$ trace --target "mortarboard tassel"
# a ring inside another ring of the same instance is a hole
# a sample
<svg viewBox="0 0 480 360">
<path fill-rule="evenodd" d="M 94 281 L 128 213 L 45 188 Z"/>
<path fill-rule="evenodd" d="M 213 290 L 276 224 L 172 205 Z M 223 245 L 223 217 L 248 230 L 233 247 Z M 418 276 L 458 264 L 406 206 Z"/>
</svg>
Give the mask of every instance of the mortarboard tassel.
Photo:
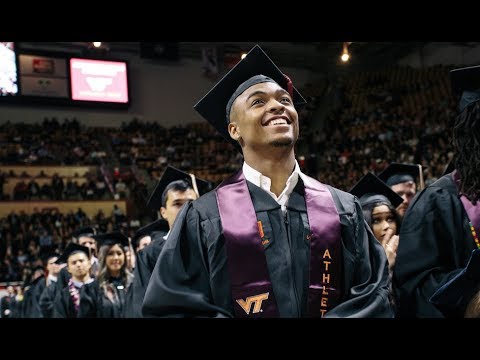
<svg viewBox="0 0 480 360">
<path fill-rule="evenodd" d="M 287 90 L 288 92 L 292 98 L 293 100 L 293 84 L 291 80 L 288 76 L 284 74 L 284 76 L 287 82 Z"/>
</svg>

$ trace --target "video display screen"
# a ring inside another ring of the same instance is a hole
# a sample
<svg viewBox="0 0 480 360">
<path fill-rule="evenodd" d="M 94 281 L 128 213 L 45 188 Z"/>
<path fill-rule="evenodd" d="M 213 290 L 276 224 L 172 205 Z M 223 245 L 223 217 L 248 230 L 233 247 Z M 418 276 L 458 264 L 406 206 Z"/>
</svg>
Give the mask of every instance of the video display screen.
<svg viewBox="0 0 480 360">
<path fill-rule="evenodd" d="M 0 42 L 0 96 L 10 96 L 18 94 L 18 79 L 16 59 L 15 52 L 15 46 L 14 42 Z"/>
<path fill-rule="evenodd" d="M 70 58 L 70 75 L 71 97 L 73 101 L 87 101 L 129 104 L 128 78 L 127 67 L 126 62 L 122 61 L 99 60 L 76 58 Z"/>
</svg>

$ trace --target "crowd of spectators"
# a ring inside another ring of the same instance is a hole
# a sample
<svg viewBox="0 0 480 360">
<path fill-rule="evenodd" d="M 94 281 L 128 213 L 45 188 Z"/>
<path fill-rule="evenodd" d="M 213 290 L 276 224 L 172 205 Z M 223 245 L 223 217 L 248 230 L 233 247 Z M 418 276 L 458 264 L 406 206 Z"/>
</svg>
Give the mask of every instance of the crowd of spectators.
<svg viewBox="0 0 480 360">
<path fill-rule="evenodd" d="M 0 163 L 6 165 L 100 165 L 100 159 L 105 157 L 106 153 L 100 143 L 99 138 L 103 135 L 108 135 L 108 129 L 101 127 L 82 127 L 76 118 L 71 119 L 65 118 L 62 124 L 54 117 L 52 118 L 44 118 L 43 122 L 30 124 L 24 123 L 12 123 L 8 121 L 0 125 Z"/>
<path fill-rule="evenodd" d="M 392 162 L 417 163 L 425 166 L 424 177 L 427 185 L 440 177 L 453 155 L 451 145 L 451 125 L 456 114 L 455 103 L 450 93 L 448 73 L 451 67 L 440 66 L 425 69 L 401 68 L 397 67 L 371 73 L 362 73 L 337 86 L 343 91 L 341 106 L 329 113 L 322 131 L 315 131 L 310 145 L 312 152 L 319 154 L 319 169 L 317 176 L 320 180 L 347 191 L 368 171 L 379 173 Z"/>
<path fill-rule="evenodd" d="M 47 256 L 54 251 L 62 251 L 71 240 L 71 235 L 74 230 L 84 226 L 95 226 L 99 232 L 105 232 L 120 231 L 130 236 L 140 227 L 140 222 L 136 219 L 128 218 L 119 207 L 113 206 L 110 214 L 106 214 L 100 209 L 95 216 L 89 217 L 81 208 L 64 214 L 60 212 L 55 208 L 39 210 L 35 207 L 32 214 L 26 214 L 23 210 L 19 213 L 12 211 L 5 217 L 0 219 L 0 282 L 11 282 L 18 281 L 28 283 L 32 271 L 37 265 L 43 266 Z"/>
</svg>

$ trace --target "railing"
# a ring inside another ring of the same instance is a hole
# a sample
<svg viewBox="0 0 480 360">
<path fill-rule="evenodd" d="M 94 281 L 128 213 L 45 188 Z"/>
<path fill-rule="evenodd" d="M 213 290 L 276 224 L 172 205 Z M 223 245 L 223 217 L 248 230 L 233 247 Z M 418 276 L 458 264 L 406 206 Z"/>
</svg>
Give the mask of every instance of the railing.
<svg viewBox="0 0 480 360">
<path fill-rule="evenodd" d="M 100 170 L 105 181 L 113 197 L 114 196 L 115 198 L 115 191 L 113 187 L 112 181 L 113 177 L 110 172 L 103 160 L 101 160 Z"/>
</svg>

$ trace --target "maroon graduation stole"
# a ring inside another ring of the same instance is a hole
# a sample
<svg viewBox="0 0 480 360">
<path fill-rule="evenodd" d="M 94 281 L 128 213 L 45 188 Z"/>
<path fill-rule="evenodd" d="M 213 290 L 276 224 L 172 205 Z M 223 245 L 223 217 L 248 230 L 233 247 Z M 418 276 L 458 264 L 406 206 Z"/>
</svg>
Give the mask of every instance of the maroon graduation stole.
<svg viewBox="0 0 480 360">
<path fill-rule="evenodd" d="M 236 174 L 223 182 L 216 190 L 216 196 L 224 234 L 227 257 L 227 265 L 231 282 L 231 289 L 236 317 L 278 317 L 279 313 L 270 278 L 261 234 L 262 230 L 257 224 L 257 217 L 243 172 L 239 170 Z M 324 184 L 308 177 L 304 179 L 305 191 L 305 198 L 310 228 L 310 234 L 307 238 L 311 242 L 310 261 L 310 278 L 307 315 L 311 317 L 323 317 L 325 313 L 336 305 L 341 295 L 341 274 L 342 266 L 341 239 L 339 215 L 337 211 L 331 194 Z"/>
</svg>

